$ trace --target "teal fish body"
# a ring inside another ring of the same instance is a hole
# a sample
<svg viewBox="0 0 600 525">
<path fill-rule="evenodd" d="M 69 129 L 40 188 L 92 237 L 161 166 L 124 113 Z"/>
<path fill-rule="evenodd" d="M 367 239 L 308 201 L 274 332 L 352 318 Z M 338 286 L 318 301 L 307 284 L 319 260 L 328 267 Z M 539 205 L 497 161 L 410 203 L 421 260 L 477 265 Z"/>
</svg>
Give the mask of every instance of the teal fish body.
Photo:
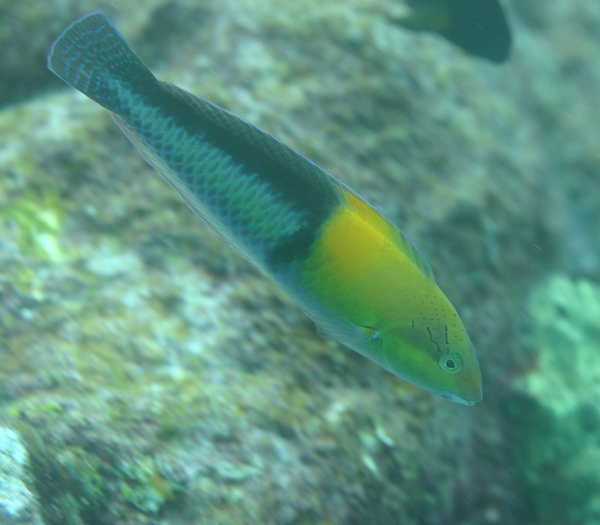
<svg viewBox="0 0 600 525">
<path fill-rule="evenodd" d="M 266 133 L 251 133 L 256 130 L 241 119 L 206 101 L 168 83 L 158 81 L 125 42 L 111 23 L 101 14 L 95 13 L 75 22 L 54 45 L 49 58 L 50 68 L 64 80 L 113 113 L 116 122 L 146 158 L 196 213 L 245 256 L 268 271 L 277 272 L 279 267 L 301 256 L 311 243 L 318 225 L 337 203 L 337 190 L 322 174 L 318 167 Z M 84 56 L 79 50 L 84 44 L 87 50 Z"/>
<path fill-rule="evenodd" d="M 481 377 L 472 345 L 456 311 L 435 283 L 431 270 L 410 241 L 384 217 L 345 185 L 277 139 L 228 112 L 169 83 L 159 81 L 140 60 L 105 16 L 94 12 L 72 23 L 54 42 L 48 58 L 48 67 L 59 77 L 111 112 L 116 122 L 141 153 L 182 198 L 188 206 L 234 248 L 258 266 L 305 310 L 326 333 L 405 379 L 440 396 L 471 405 L 481 399 Z"/>
</svg>

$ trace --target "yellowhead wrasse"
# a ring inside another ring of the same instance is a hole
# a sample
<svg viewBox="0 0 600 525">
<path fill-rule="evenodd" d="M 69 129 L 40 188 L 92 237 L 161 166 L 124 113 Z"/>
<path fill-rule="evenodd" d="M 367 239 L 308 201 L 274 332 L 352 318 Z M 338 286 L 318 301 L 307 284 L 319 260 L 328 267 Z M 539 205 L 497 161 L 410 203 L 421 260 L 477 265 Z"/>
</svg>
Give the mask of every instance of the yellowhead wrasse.
<svg viewBox="0 0 600 525">
<path fill-rule="evenodd" d="M 279 140 L 215 105 L 173 85 L 156 79 L 103 14 L 94 12 L 72 23 L 54 42 L 48 58 L 48 67 L 59 77 L 113 113 L 115 121 L 141 153 L 193 211 L 233 247 L 258 266 L 302 307 L 324 333 L 367 357 L 402 378 L 440 396 L 470 405 L 482 399 L 480 370 L 471 342 L 455 309 L 436 284 L 431 269 L 407 237 L 355 192 Z"/>
</svg>

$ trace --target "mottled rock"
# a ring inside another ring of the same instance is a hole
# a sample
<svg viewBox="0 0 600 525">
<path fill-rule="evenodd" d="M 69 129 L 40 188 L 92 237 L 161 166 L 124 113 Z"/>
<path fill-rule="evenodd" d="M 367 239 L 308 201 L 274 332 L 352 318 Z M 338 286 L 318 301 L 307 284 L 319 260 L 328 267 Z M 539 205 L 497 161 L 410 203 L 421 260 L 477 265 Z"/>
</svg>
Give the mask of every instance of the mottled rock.
<svg viewBox="0 0 600 525">
<path fill-rule="evenodd" d="M 518 426 L 513 429 L 514 440 L 512 445 L 519 460 L 518 464 L 526 489 L 531 496 L 535 512 L 541 521 L 552 523 L 572 523 L 592 525 L 600 521 L 600 353 L 600 286 L 581 279 L 575 280 L 563 274 L 556 274 L 532 293 L 529 308 L 533 321 L 531 340 L 537 347 L 539 355 L 535 368 L 517 381 L 518 392 L 506 400 L 507 411 Z"/>
<path fill-rule="evenodd" d="M 24 442 L 17 433 L 7 427 L 0 427 L 0 525 L 43 525 L 36 496 L 30 490 L 32 476 L 29 470 L 31 467 Z"/>
</svg>

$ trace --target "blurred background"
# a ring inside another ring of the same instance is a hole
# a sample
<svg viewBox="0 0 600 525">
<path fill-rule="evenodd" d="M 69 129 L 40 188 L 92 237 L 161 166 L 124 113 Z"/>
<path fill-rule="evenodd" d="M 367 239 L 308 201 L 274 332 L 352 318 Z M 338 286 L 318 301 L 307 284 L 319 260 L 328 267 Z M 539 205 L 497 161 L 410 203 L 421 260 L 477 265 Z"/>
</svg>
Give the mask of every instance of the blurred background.
<svg viewBox="0 0 600 525">
<path fill-rule="evenodd" d="M 479 13 L 468 0 L 210 0 L 87 1 L 82 0 L 0 2 L 0 524 L 79 525 L 131 524 L 424 525 L 592 525 L 600 522 L 600 6 L 585 0 L 501 0 L 490 13 Z M 107 112 L 53 76 L 44 65 L 52 40 L 77 16 L 102 9 L 157 76 L 220 105 L 283 140 L 359 192 L 409 235 L 431 264 L 439 284 L 461 314 L 478 354 L 484 381 L 484 400 L 473 407 L 460 406 L 418 390 L 339 344 L 319 338 L 310 320 L 279 290 L 203 225 L 134 150 Z"/>
</svg>

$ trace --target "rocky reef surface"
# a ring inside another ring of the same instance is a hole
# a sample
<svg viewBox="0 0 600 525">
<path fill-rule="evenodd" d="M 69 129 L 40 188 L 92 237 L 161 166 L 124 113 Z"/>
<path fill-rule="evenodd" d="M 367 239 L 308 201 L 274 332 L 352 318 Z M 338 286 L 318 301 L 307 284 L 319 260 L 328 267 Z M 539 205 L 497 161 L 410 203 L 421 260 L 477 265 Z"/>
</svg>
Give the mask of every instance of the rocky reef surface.
<svg viewBox="0 0 600 525">
<path fill-rule="evenodd" d="M 425 524 L 597 524 L 600 486 L 598 388 L 599 309 L 600 255 L 600 105 L 596 103 L 600 81 L 600 7 L 588 0 L 504 1 L 514 34 L 513 58 L 501 67 L 472 57 L 433 34 L 411 32 L 390 22 L 389 15 L 400 3 L 389 0 L 277 2 L 273 0 L 154 0 L 146 2 L 65 0 L 42 2 L 0 2 L 0 316 L 0 524 L 90 525 L 185 524 Z M 340 345 L 320 339 L 304 313 L 203 225 L 140 157 L 103 110 L 53 79 L 44 69 L 44 56 L 54 36 L 75 17 L 100 7 L 107 13 L 156 75 L 219 104 L 287 142 L 361 193 L 408 233 L 432 265 L 440 285 L 460 311 L 480 358 L 484 379 L 484 401 L 473 407 L 458 406 L 413 388 Z"/>
</svg>

